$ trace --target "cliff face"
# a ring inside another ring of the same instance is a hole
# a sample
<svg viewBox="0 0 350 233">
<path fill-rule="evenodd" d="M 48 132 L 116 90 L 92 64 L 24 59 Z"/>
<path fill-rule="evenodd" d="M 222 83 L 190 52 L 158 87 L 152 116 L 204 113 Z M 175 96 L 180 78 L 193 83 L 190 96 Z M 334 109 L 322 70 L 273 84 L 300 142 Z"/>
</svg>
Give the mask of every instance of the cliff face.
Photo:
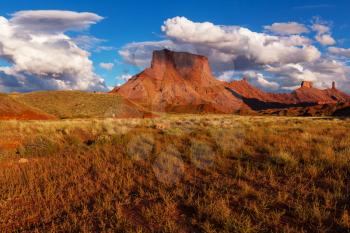
<svg viewBox="0 0 350 233">
<path fill-rule="evenodd" d="M 309 81 L 303 81 L 301 84 L 301 88 L 312 88 L 313 87 L 313 83 Z"/>
<path fill-rule="evenodd" d="M 313 87 L 313 83 L 304 81 L 302 83 L 300 88 L 296 90 L 292 93 L 298 102 L 303 103 L 328 104 L 342 103 L 350 101 L 350 96 L 344 93 L 337 89 L 336 88 L 335 82 L 332 82 L 332 86 L 330 88 L 322 90 Z"/>
<path fill-rule="evenodd" d="M 130 79 L 127 83 L 120 87 L 114 89 L 111 93 L 118 93 L 124 97 L 145 107 L 154 111 L 175 112 L 193 113 L 198 112 L 227 113 L 233 113 L 247 106 L 238 98 L 233 95 L 230 91 L 226 89 L 224 82 L 219 81 L 213 77 L 207 57 L 181 52 L 173 52 L 168 50 L 154 51 L 151 67 Z"/>
<path fill-rule="evenodd" d="M 350 96 L 336 89 L 334 81 L 332 84 L 332 88 L 322 90 L 313 87 L 313 82 L 304 81 L 301 83 L 301 87 L 297 89 L 291 93 L 268 93 L 261 90 L 255 87 L 250 84 L 245 79 L 240 81 L 233 81 L 226 86 L 241 96 L 242 100 L 250 107 L 255 110 L 261 110 L 279 108 L 301 107 L 317 105 L 324 104 L 330 104 L 345 103 L 350 101 Z"/>
<path fill-rule="evenodd" d="M 195 83 L 201 85 L 212 85 L 214 80 L 213 81 L 212 72 L 207 58 L 203 56 L 180 52 L 174 52 L 167 50 L 162 50 L 160 51 L 155 51 L 153 54 L 151 69 L 146 70 L 150 72 L 154 72 L 155 77 L 163 77 L 167 71 L 175 71 L 181 78 Z"/>
</svg>

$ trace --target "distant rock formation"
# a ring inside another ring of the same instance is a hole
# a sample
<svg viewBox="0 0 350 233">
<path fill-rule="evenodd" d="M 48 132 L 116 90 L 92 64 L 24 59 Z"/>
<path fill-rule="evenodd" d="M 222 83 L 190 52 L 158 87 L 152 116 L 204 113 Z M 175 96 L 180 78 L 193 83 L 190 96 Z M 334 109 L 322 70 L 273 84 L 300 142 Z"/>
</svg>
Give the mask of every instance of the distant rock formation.
<svg viewBox="0 0 350 233">
<path fill-rule="evenodd" d="M 213 75 L 207 58 L 203 56 L 182 52 L 175 52 L 166 50 L 154 51 L 151 66 L 139 74 L 131 78 L 128 82 L 121 86 L 114 89 L 111 93 L 117 93 L 127 99 L 153 111 L 173 112 L 182 113 L 196 113 L 200 112 L 223 113 L 246 112 L 250 110 L 259 111 L 269 109 L 280 109 L 298 107 L 306 107 L 325 104 L 333 104 L 350 102 L 350 96 L 336 89 L 335 82 L 332 83 L 332 87 L 323 90 L 313 87 L 313 83 L 309 81 L 302 81 L 301 87 L 290 93 L 267 93 L 253 86 L 245 79 L 229 83 L 217 80 Z"/>
<path fill-rule="evenodd" d="M 350 96 L 343 92 L 335 88 L 335 82 L 332 83 L 332 88 L 325 89 L 323 90 L 315 88 L 312 87 L 312 83 L 309 82 L 309 83 L 304 84 L 307 86 L 303 86 L 292 93 L 299 102 L 303 102 L 315 104 L 329 104 L 342 103 L 350 101 Z"/>
<path fill-rule="evenodd" d="M 303 81 L 301 84 L 301 88 L 313 88 L 313 83 L 309 81 Z"/>
<path fill-rule="evenodd" d="M 335 82 L 332 83 L 332 88 L 321 90 L 313 87 L 312 82 L 307 81 L 303 81 L 300 88 L 297 89 L 291 93 L 268 93 L 261 90 L 255 87 L 250 84 L 246 80 L 234 81 L 226 85 L 239 95 L 240 95 L 244 102 L 254 110 L 259 110 L 279 108 L 302 107 L 324 104 L 333 104 L 350 102 L 350 96 L 343 92 L 335 88 Z"/>
<path fill-rule="evenodd" d="M 292 106 L 298 106 L 300 105 L 298 101 L 292 94 L 280 93 L 268 93 L 263 91 L 256 87 L 255 87 L 248 82 L 247 79 L 244 79 L 239 81 L 234 81 L 230 83 L 226 84 L 227 88 L 228 88 L 238 96 L 253 110 L 261 110 L 275 108 L 284 108 Z"/>
<path fill-rule="evenodd" d="M 213 75 L 207 58 L 203 56 L 182 52 L 175 52 L 166 50 L 154 51 L 151 66 L 139 74 L 133 77 L 125 84 L 120 87 L 115 88 L 111 93 L 117 93 L 121 95 L 125 98 L 154 111 L 194 113 L 202 112 L 215 113 L 233 113 L 247 107 L 242 100 L 233 95 L 226 87 L 224 82 L 217 80 Z"/>
</svg>

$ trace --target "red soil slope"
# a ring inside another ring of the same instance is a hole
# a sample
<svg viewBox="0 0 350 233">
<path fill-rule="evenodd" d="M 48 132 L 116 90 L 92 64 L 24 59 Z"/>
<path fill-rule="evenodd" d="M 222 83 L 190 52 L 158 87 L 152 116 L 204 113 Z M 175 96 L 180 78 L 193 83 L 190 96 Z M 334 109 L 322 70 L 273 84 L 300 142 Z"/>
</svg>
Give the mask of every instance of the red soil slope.
<svg viewBox="0 0 350 233">
<path fill-rule="evenodd" d="M 5 95 L 0 95 L 0 120 L 47 120 L 56 119 L 56 117 L 49 114 L 47 114 L 37 109 L 33 108 L 21 103 L 14 100 L 12 98 Z"/>
<path fill-rule="evenodd" d="M 127 83 L 120 87 L 115 88 L 111 93 L 117 93 L 128 99 L 154 111 L 190 113 L 233 113 L 245 108 L 245 104 L 238 98 L 233 95 L 225 86 L 224 82 L 219 81 L 213 77 L 207 58 L 203 56 L 180 52 L 173 52 L 168 50 L 154 51 L 151 67 L 130 79 Z"/>
</svg>

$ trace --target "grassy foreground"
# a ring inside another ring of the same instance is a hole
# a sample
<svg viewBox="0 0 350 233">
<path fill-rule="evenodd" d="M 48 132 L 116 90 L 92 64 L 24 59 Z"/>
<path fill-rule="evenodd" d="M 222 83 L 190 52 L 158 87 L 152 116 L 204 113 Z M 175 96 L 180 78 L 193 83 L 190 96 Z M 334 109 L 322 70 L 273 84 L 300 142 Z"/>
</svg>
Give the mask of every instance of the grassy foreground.
<svg viewBox="0 0 350 233">
<path fill-rule="evenodd" d="M 135 119 L 75 120 L 20 122 L 14 121 L 0 122 L 0 232 L 350 232 L 350 226 L 350 120 L 335 119 L 220 116 L 215 115 L 199 116 L 187 115 L 162 117 L 157 119 Z"/>
</svg>

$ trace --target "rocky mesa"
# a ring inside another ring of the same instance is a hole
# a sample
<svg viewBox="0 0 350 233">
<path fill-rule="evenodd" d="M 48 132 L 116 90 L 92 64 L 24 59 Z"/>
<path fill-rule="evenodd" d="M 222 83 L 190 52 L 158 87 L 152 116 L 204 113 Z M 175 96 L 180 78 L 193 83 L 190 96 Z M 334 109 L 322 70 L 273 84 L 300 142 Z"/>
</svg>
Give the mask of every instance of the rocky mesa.
<svg viewBox="0 0 350 233">
<path fill-rule="evenodd" d="M 139 74 L 131 78 L 127 83 L 120 87 L 115 88 L 111 93 L 117 93 L 125 98 L 143 106 L 153 111 L 168 112 L 195 113 L 204 113 L 208 112 L 215 113 L 234 113 L 244 108 L 248 108 L 241 99 L 233 95 L 231 91 L 227 89 L 226 83 L 218 80 L 213 76 L 207 57 L 183 52 L 174 52 L 166 49 L 159 51 L 154 51 L 151 66 Z"/>
<path fill-rule="evenodd" d="M 265 92 L 253 86 L 245 79 L 229 83 L 217 80 L 213 75 L 207 58 L 206 57 L 185 52 L 175 52 L 166 50 L 154 51 L 151 66 L 142 72 L 133 77 L 125 84 L 120 87 L 116 87 L 111 93 L 117 93 L 125 98 L 142 106 L 152 111 L 161 112 L 192 113 L 233 113 L 251 111 L 262 111 L 272 109 L 302 108 L 319 105 L 345 103 L 350 102 L 350 96 L 337 89 L 334 81 L 329 89 L 321 90 L 313 87 L 313 83 L 308 81 L 303 81 L 298 89 L 290 93 L 271 93 Z"/>
</svg>

